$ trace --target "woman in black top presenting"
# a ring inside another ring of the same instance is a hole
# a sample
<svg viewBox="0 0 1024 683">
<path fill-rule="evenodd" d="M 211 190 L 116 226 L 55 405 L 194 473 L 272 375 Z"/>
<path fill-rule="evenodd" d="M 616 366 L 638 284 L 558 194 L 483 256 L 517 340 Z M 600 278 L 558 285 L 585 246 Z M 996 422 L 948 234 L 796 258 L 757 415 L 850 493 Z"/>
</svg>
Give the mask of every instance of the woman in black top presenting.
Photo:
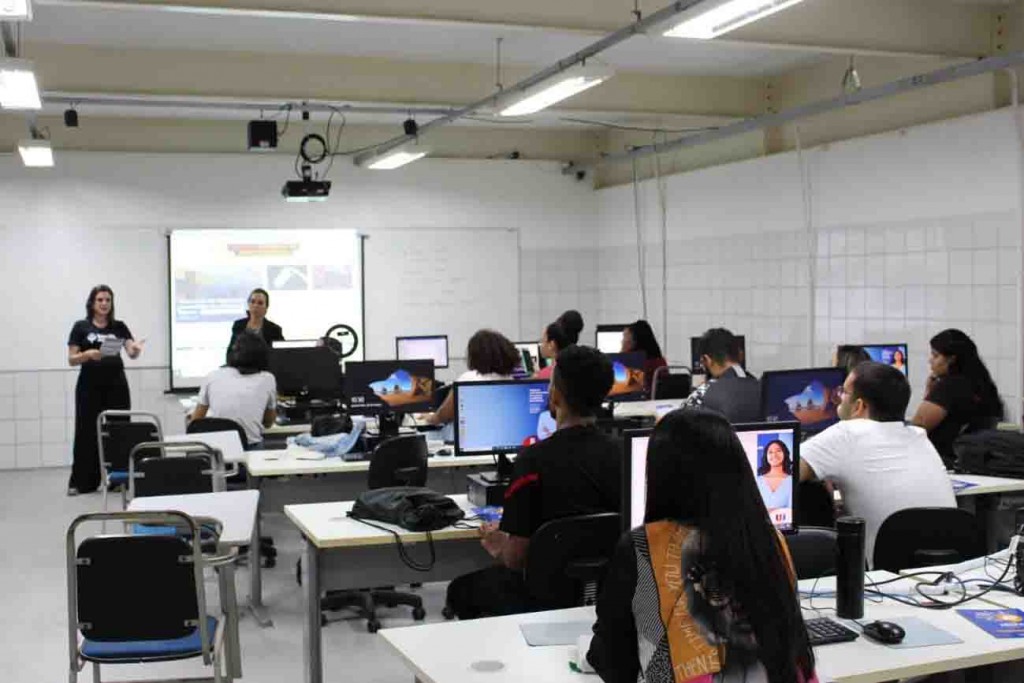
<svg viewBox="0 0 1024 683">
<path fill-rule="evenodd" d="M 235 320 L 232 326 L 232 333 L 228 348 L 229 353 L 237 336 L 245 332 L 259 334 L 267 344 L 272 347 L 274 341 L 284 341 L 282 328 L 265 317 L 269 306 L 269 295 L 267 291 L 261 288 L 256 288 L 250 293 L 247 303 L 247 317 Z"/>
<path fill-rule="evenodd" d="M 105 410 L 130 410 L 130 395 L 118 344 L 123 347 L 131 359 L 138 358 L 143 348 L 144 341 L 136 342 L 125 324 L 115 318 L 113 292 L 107 285 L 98 285 L 91 290 L 86 305 L 86 317 L 74 324 L 68 339 L 68 360 L 70 366 L 81 366 L 76 388 L 75 432 L 73 449 L 74 461 L 68 491 L 69 495 L 91 492 L 99 488 L 100 476 L 96 427 L 98 415 Z M 108 348 L 106 354 L 101 349 L 105 342 Z"/>
<path fill-rule="evenodd" d="M 974 343 L 963 331 L 948 328 L 931 339 L 930 375 L 925 396 L 913 419 L 914 424 L 925 429 L 939 454 L 948 465 L 954 460 L 953 443 L 960 434 L 987 428 L 995 428 L 1004 417 L 1004 407 L 997 388 Z"/>
</svg>

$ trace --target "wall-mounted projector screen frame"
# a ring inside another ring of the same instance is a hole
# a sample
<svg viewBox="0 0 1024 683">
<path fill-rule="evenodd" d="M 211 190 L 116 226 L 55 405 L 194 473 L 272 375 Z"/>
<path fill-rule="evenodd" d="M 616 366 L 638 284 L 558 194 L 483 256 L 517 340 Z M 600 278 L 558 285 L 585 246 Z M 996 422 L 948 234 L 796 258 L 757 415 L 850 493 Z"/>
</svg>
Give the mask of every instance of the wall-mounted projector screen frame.
<svg viewBox="0 0 1024 683">
<path fill-rule="evenodd" d="M 270 293 L 270 303 L 267 318 L 281 326 L 286 339 L 317 338 L 338 322 L 354 327 L 361 340 L 365 340 L 365 276 L 363 238 L 355 229 L 186 229 L 168 232 L 168 273 L 169 385 L 172 392 L 194 392 L 206 374 L 224 363 L 233 321 L 245 317 L 247 297 L 252 289 L 263 288 Z M 350 359 L 363 360 L 364 342 Z"/>
</svg>

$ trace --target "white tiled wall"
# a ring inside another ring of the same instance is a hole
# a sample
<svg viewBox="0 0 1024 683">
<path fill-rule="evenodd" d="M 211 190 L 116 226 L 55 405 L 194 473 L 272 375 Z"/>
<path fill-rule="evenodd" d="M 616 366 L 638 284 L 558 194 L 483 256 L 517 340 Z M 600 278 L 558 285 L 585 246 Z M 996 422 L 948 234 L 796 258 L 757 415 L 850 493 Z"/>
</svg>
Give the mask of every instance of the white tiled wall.
<svg viewBox="0 0 1024 683">
<path fill-rule="evenodd" d="M 78 373 L 76 369 L 28 372 L 0 372 L 0 470 L 63 466 L 71 463 L 74 432 L 74 394 Z M 167 381 L 167 368 L 129 368 L 125 369 L 130 389 L 133 409 L 153 412 L 160 416 L 165 433 L 180 433 L 184 428 L 184 413 L 176 397 L 163 394 Z"/>
<path fill-rule="evenodd" d="M 581 342 L 593 344 L 593 329 L 598 317 L 598 302 L 600 297 L 597 280 L 598 254 L 596 249 L 557 249 L 535 250 L 521 249 L 520 256 L 520 307 L 520 336 L 523 341 L 538 340 L 545 326 L 558 318 L 566 309 L 580 310 L 585 322 L 585 328 Z"/>
</svg>

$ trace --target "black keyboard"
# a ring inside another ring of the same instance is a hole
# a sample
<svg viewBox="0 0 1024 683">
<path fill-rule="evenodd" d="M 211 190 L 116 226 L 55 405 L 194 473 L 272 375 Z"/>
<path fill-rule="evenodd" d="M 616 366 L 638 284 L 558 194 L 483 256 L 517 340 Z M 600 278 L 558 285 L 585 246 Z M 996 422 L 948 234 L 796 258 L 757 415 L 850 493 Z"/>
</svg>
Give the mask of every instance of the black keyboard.
<svg viewBox="0 0 1024 683">
<path fill-rule="evenodd" d="M 805 620 L 810 646 L 816 646 L 854 641 L 859 637 L 858 633 L 828 618 L 814 618 L 816 619 Z"/>
</svg>

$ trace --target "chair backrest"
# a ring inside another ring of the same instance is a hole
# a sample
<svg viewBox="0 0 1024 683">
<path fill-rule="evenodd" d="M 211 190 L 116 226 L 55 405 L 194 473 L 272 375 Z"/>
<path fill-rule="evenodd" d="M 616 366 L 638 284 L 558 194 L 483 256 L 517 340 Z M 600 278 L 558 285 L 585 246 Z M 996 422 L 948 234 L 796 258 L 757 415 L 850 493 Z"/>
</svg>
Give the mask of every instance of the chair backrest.
<svg viewBox="0 0 1024 683">
<path fill-rule="evenodd" d="M 137 411 L 109 410 L 101 412 L 97 418 L 97 432 L 100 461 L 109 471 L 127 471 L 129 455 L 134 447 L 140 443 L 162 441 L 162 430 L 159 417 L 152 413 Z"/>
<path fill-rule="evenodd" d="M 150 442 L 138 444 L 129 456 L 129 497 L 204 493 L 225 490 L 225 474 L 219 451 L 204 443 L 198 442 Z"/>
<path fill-rule="evenodd" d="M 608 564 L 622 531 L 619 513 L 598 513 L 564 518 L 544 523 L 531 537 L 525 574 L 526 586 L 530 601 L 537 609 L 556 609 L 589 604 L 595 599 L 606 572 Z"/>
<path fill-rule="evenodd" d="M 800 527 L 798 532 L 793 534 L 787 534 L 785 538 L 798 579 L 816 579 L 821 577 L 834 575 L 836 571 L 837 533 L 833 528 Z"/>
<path fill-rule="evenodd" d="M 725 377 L 713 381 L 705 394 L 703 401 L 704 407 L 721 413 L 732 423 L 736 424 L 758 422 L 762 419 L 761 396 L 760 382 L 752 377 Z"/>
<path fill-rule="evenodd" d="M 692 391 L 692 376 L 688 368 L 681 366 L 664 366 L 656 369 L 654 373 L 651 396 L 652 400 L 678 399 L 686 399 Z M 679 372 L 672 372 L 672 370 L 679 370 Z"/>
<path fill-rule="evenodd" d="M 831 528 L 835 528 L 835 505 L 832 496 L 822 481 L 805 481 L 799 483 L 796 498 L 798 502 L 795 511 L 795 518 L 797 526 L 801 528 L 805 526 Z"/>
<path fill-rule="evenodd" d="M 248 449 L 249 447 L 246 433 L 244 429 L 240 424 L 229 418 L 215 417 L 205 417 L 190 421 L 185 430 L 187 434 L 216 432 L 227 431 L 235 431 L 237 432 L 243 448 Z"/>
<path fill-rule="evenodd" d="M 368 488 L 373 489 L 397 486 L 425 486 L 427 478 L 427 462 L 429 454 L 426 437 L 419 434 L 394 437 L 378 444 L 371 458 L 368 476 Z"/>
<path fill-rule="evenodd" d="M 904 569 L 956 563 L 985 555 L 985 540 L 980 526 L 972 513 L 956 508 L 908 508 L 890 515 L 882 524 L 876 537 L 873 559 L 873 568 L 897 572 Z"/>
<path fill-rule="evenodd" d="M 77 631 L 92 641 L 119 641 L 162 640 L 184 637 L 199 627 L 204 659 L 209 661 L 206 609 L 203 576 L 203 559 L 198 541 L 199 530 L 195 520 L 180 512 L 122 512 L 118 513 L 97 513 L 80 516 L 69 527 L 66 540 L 68 592 L 69 640 L 73 659 L 77 651 Z M 87 538 L 76 546 L 75 533 L 79 526 L 88 521 L 119 521 L 127 524 L 170 525 L 181 530 L 182 535 L 107 535 Z"/>
</svg>

